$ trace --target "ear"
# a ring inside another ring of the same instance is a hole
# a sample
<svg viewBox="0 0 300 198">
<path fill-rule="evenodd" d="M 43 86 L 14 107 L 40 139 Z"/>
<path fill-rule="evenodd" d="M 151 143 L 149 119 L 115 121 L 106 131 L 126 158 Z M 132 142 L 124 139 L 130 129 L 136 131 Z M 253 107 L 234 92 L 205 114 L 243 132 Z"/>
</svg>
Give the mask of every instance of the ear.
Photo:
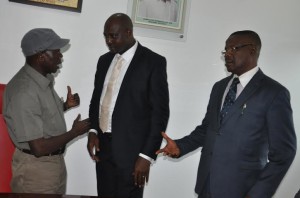
<svg viewBox="0 0 300 198">
<path fill-rule="evenodd" d="M 257 49 L 256 51 L 256 47 L 254 47 L 250 49 L 250 54 L 252 55 L 256 55 Z"/>
<path fill-rule="evenodd" d="M 127 28 L 126 33 L 128 37 L 132 37 L 132 30 L 128 29 Z"/>
</svg>

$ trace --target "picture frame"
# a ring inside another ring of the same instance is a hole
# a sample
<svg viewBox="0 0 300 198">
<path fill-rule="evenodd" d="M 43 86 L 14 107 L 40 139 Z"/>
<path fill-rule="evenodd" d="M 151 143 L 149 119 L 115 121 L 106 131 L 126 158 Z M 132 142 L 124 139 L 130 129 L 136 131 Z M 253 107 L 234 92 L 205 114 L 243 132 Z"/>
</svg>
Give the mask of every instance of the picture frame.
<svg viewBox="0 0 300 198">
<path fill-rule="evenodd" d="M 172 40 L 184 41 L 186 40 L 187 24 L 189 13 L 190 4 L 190 0 L 162 0 L 158 1 L 150 0 L 128 0 L 128 14 L 131 18 L 134 26 L 135 32 L 141 35 L 150 37 L 161 38 Z"/>
<path fill-rule="evenodd" d="M 82 1 L 84 0 L 10 0 L 8 1 L 13 2 L 25 4 L 37 6 L 51 8 L 63 10 L 69 11 L 78 12 L 80 13 L 82 8 Z"/>
</svg>

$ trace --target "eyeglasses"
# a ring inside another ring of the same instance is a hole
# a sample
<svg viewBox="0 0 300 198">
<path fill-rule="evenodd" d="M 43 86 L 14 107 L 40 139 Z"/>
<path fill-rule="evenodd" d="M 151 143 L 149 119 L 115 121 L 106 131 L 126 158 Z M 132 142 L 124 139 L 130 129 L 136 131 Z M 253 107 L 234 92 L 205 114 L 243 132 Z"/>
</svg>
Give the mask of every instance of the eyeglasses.
<svg viewBox="0 0 300 198">
<path fill-rule="evenodd" d="M 248 44 L 238 45 L 239 46 L 230 47 L 222 51 L 221 50 L 222 55 L 225 55 L 227 53 L 234 53 L 238 51 L 240 49 L 247 46 L 252 45 L 254 44 L 248 43 Z"/>
</svg>

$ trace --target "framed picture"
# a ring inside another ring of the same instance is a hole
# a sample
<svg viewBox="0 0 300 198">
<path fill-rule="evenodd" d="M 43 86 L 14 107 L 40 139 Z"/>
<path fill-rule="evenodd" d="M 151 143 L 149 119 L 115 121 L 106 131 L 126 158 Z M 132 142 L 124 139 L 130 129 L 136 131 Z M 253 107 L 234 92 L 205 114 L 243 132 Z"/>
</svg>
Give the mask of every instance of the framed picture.
<svg viewBox="0 0 300 198">
<path fill-rule="evenodd" d="M 82 0 L 9 0 L 10 2 L 14 2 L 21 3 L 25 4 L 38 6 L 52 8 L 58 9 L 71 11 L 76 12 L 81 12 L 82 4 Z"/>
<path fill-rule="evenodd" d="M 128 14 L 131 18 L 134 26 L 137 29 L 143 29 L 144 32 L 150 32 L 150 36 L 158 33 L 160 37 L 165 34 L 170 34 L 166 37 L 170 39 L 175 38 L 180 40 L 184 40 L 186 31 L 188 14 L 189 9 L 190 1 L 186 0 L 128 0 Z"/>
</svg>

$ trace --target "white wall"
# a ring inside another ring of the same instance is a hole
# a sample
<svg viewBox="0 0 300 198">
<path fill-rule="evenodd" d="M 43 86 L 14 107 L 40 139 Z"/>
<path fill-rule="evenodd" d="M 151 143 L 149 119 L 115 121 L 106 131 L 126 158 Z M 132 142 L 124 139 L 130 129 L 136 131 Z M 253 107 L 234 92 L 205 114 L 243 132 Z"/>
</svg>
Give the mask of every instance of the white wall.
<svg viewBox="0 0 300 198">
<path fill-rule="evenodd" d="M 186 42 L 179 42 L 135 36 L 142 44 L 165 56 L 168 61 L 168 77 L 170 92 L 170 102 L 171 114 L 167 132 L 172 138 L 180 138 L 193 130 L 196 125 L 200 124 L 205 112 L 211 88 L 215 81 L 223 78 L 226 74 L 220 52 L 224 47 L 225 41 L 229 34 L 237 30 L 250 29 L 256 31 L 261 37 L 263 46 L 259 65 L 264 72 L 280 82 L 290 90 L 292 98 L 292 106 L 294 110 L 294 119 L 296 131 L 300 131 L 300 94 L 299 90 L 300 78 L 300 26 L 299 22 L 300 14 L 300 0 L 275 0 L 271 1 L 263 0 L 219 0 L 215 1 L 193 0 L 191 6 L 187 38 Z M 60 95 L 65 97 L 67 92 L 66 86 L 70 85 L 81 97 L 81 106 L 65 114 L 69 129 L 78 112 L 84 118 L 88 116 L 88 108 L 93 86 L 93 81 L 98 57 L 107 51 L 102 34 L 104 21 L 114 12 L 127 12 L 127 0 L 84 0 L 83 4 L 82 13 L 77 13 L 14 3 L 4 0 L 0 0 L 0 57 L 1 62 L 0 83 L 7 83 L 25 62 L 20 47 L 20 40 L 25 33 L 32 28 L 39 27 L 50 27 L 63 37 L 71 39 L 71 47 L 64 55 L 63 67 L 56 80 L 55 88 Z M 198 150 L 180 160 L 171 160 L 160 156 L 151 169 L 150 181 L 145 190 L 145 198 L 174 197 L 195 197 L 194 188 L 200 154 Z M 95 165 L 89 157 L 86 148 L 87 137 L 85 136 L 73 142 L 68 148 L 66 155 L 66 160 L 68 172 L 68 179 L 67 194 L 96 195 Z M 292 198 L 300 186 L 300 162 L 298 153 L 294 162 L 274 197 L 279 198 Z"/>
</svg>

